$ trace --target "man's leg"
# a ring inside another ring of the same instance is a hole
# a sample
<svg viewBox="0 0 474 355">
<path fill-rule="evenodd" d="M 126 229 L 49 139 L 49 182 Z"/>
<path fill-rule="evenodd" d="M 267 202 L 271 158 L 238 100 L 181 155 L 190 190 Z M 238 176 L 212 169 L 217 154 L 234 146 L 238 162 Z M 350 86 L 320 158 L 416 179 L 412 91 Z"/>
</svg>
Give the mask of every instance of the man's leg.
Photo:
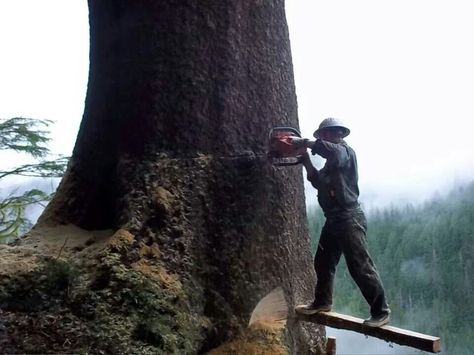
<svg viewBox="0 0 474 355">
<path fill-rule="evenodd" d="M 315 298 L 313 302 L 307 305 L 296 306 L 296 312 L 303 314 L 313 314 L 324 311 L 330 311 L 332 306 L 332 300 L 333 286 L 336 267 L 341 255 L 341 250 L 334 235 L 331 235 L 330 230 L 326 224 L 323 228 L 321 234 L 314 262 L 315 269 L 317 277 L 317 281 L 315 289 Z"/>
<path fill-rule="evenodd" d="M 341 235 L 341 245 L 350 274 L 360 289 L 364 297 L 370 306 L 370 312 L 373 317 L 378 317 L 386 315 L 390 313 L 381 279 L 367 249 L 367 245 L 365 228 L 365 221 L 354 219 L 351 225 Z"/>
<path fill-rule="evenodd" d="M 334 279 L 337 265 L 340 259 L 342 252 L 337 240 L 337 236 L 332 233 L 331 228 L 326 224 L 322 230 L 316 254 L 314 260 L 314 265 L 317 277 L 317 281 L 315 289 L 315 297 L 314 304 L 320 306 L 332 306 L 332 302 L 334 283 Z"/>
</svg>

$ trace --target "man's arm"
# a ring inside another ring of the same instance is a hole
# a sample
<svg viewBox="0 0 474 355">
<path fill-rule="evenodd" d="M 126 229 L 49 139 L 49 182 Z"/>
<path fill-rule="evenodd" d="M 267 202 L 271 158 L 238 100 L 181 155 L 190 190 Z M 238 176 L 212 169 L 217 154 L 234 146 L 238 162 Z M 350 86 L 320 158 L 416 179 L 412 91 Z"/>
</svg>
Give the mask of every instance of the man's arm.
<svg viewBox="0 0 474 355">
<path fill-rule="evenodd" d="M 327 159 L 329 166 L 342 167 L 347 164 L 350 158 L 346 146 L 342 144 L 338 144 L 329 142 L 324 140 L 318 139 L 312 144 L 311 151 L 313 155 L 317 154 L 326 159 Z"/>
<path fill-rule="evenodd" d="M 307 173 L 307 180 L 311 182 L 312 186 L 318 189 L 319 185 L 319 174 L 318 170 L 314 167 L 310 159 L 308 152 L 306 152 L 302 155 L 301 160 L 301 162 L 305 168 Z"/>
</svg>

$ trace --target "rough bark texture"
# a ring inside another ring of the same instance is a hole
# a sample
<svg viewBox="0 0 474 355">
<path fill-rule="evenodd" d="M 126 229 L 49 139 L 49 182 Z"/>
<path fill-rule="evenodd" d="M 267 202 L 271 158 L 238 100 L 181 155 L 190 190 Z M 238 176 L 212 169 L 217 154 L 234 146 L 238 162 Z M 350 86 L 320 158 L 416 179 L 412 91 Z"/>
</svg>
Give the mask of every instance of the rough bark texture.
<svg viewBox="0 0 474 355">
<path fill-rule="evenodd" d="M 91 35 L 90 72 L 85 112 L 70 165 L 54 199 L 41 217 L 37 228 L 61 224 L 72 224 L 87 230 L 118 230 L 83 272 L 82 282 L 68 278 L 66 300 L 57 301 L 63 311 L 94 297 L 96 303 L 109 302 L 92 318 L 101 333 L 107 322 L 104 314 L 115 317 L 122 314 L 121 322 L 132 322 L 119 339 L 129 347 L 115 348 L 119 352 L 145 345 L 156 352 L 203 353 L 231 339 L 245 327 L 253 308 L 263 296 L 277 286 L 283 286 L 289 306 L 311 299 L 314 279 L 306 222 L 302 173 L 298 167 L 276 169 L 266 159 L 267 133 L 273 125 L 298 126 L 290 47 L 283 0 L 265 1 L 159 1 L 89 0 Z M 303 325 L 290 316 L 285 337 L 290 352 L 300 354 L 315 352 L 320 348 L 322 329 Z M 120 296 L 140 299 L 140 294 L 123 295 L 124 288 L 133 290 L 151 280 L 151 286 L 142 291 L 153 296 L 159 306 L 147 301 L 147 314 L 168 314 L 186 321 L 171 323 L 143 322 L 140 303 L 129 305 Z M 177 293 L 156 273 L 158 269 L 175 278 L 180 286 Z M 109 309 L 114 302 L 131 307 L 126 311 L 137 316 L 134 322 L 121 307 Z M 77 312 L 74 319 L 85 327 L 92 324 Z M 168 335 L 187 337 L 184 343 L 169 341 Z M 97 241 L 92 238 L 76 250 L 86 250 Z M 64 253 L 77 261 L 74 250 L 66 246 Z M 107 298 L 110 293 L 119 293 L 119 301 Z M 2 303 L 11 306 L 12 299 L 5 296 Z M 81 340 L 68 349 L 81 349 Z M 79 283 L 88 291 L 74 290 Z M 168 302 L 164 307 L 156 293 Z M 15 318 L 15 306 L 7 316 Z M 39 272 L 49 265 L 42 263 Z"/>
</svg>

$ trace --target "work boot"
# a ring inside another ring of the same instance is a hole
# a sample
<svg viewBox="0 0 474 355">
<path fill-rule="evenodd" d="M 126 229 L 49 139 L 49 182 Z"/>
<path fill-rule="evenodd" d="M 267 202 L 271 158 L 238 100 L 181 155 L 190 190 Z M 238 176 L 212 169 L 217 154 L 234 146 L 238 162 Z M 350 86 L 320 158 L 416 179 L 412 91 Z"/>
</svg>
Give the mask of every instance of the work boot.
<svg viewBox="0 0 474 355">
<path fill-rule="evenodd" d="M 379 327 L 388 323 L 389 323 L 390 319 L 390 311 L 388 311 L 388 312 L 377 315 L 373 315 L 368 319 L 364 320 L 363 324 L 370 327 Z"/>
<path fill-rule="evenodd" d="M 314 302 L 308 305 L 300 305 L 295 307 L 296 314 L 297 313 L 301 314 L 310 315 L 315 314 L 321 312 L 327 312 L 331 311 L 331 305 L 319 305 Z"/>
</svg>

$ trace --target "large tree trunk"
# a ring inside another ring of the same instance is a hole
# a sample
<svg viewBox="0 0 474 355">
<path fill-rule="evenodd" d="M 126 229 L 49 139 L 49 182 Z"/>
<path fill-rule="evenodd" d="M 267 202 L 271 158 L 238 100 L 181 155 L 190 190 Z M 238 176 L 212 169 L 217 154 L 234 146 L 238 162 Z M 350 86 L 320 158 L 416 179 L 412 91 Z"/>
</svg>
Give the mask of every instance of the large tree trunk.
<svg viewBox="0 0 474 355">
<path fill-rule="evenodd" d="M 277 286 L 283 287 L 289 305 L 311 299 L 314 279 L 306 222 L 302 175 L 299 167 L 278 169 L 270 165 L 265 155 L 268 131 L 273 125 L 298 126 L 290 47 L 283 0 L 207 1 L 161 1 L 89 0 L 91 45 L 89 82 L 84 116 L 69 167 L 55 197 L 39 220 L 36 230 L 46 230 L 51 226 L 69 224 L 88 230 L 112 230 L 113 237 L 95 237 L 73 243 L 65 241 L 58 253 L 78 261 L 74 251 L 84 252 L 92 245 L 104 242 L 105 247 L 93 255 L 97 261 L 81 271 L 84 281 L 69 277 L 67 295 L 62 295 L 61 310 L 79 304 L 81 311 L 73 314 L 79 322 L 90 297 L 116 304 L 106 314 L 128 324 L 114 343 L 115 351 L 123 352 L 144 343 L 154 351 L 185 353 L 205 352 L 234 337 L 245 326 L 251 312 L 260 298 Z M 321 329 L 314 328 L 312 334 L 291 318 L 288 323 L 287 343 L 291 352 L 300 354 L 314 351 L 319 345 Z M 156 283 L 143 291 L 159 304 L 140 303 L 141 295 L 133 292 L 134 304 L 124 302 L 123 288 L 135 290 L 150 280 Z M 104 329 L 107 319 L 102 311 L 95 311 L 96 327 L 114 339 Z M 88 291 L 73 291 L 80 283 Z M 152 320 L 139 312 L 144 306 Z M 160 323 L 159 315 L 170 316 Z M 184 338 L 171 341 L 173 335 Z M 119 296 L 111 300 L 110 292 Z M 83 344 L 78 341 L 75 351 Z"/>
</svg>

